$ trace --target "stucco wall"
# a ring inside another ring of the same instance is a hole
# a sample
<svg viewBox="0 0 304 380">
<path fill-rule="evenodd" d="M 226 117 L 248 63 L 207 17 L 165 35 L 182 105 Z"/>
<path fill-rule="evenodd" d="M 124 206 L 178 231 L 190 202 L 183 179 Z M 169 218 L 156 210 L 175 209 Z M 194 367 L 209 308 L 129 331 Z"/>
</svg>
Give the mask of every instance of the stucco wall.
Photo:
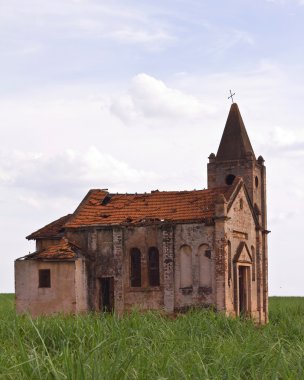
<svg viewBox="0 0 304 380">
<path fill-rule="evenodd" d="M 175 309 L 181 309 L 190 306 L 204 306 L 213 304 L 215 300 L 214 275 L 214 251 L 213 247 L 214 233 L 214 226 L 206 226 L 203 224 L 182 224 L 176 226 L 175 231 Z M 190 257 L 188 253 L 184 254 L 184 252 L 190 252 Z M 183 259 L 184 255 L 187 258 Z"/>
<path fill-rule="evenodd" d="M 75 311 L 78 312 L 84 312 L 88 310 L 88 298 L 87 277 L 85 261 L 81 259 L 79 259 L 75 261 L 75 289 L 76 303 L 76 307 Z"/>
<path fill-rule="evenodd" d="M 231 265 L 232 270 L 231 275 L 231 281 L 227 277 L 226 289 L 227 293 L 226 302 L 226 306 L 227 310 L 230 314 L 234 314 L 238 307 L 236 296 L 237 280 L 238 282 L 236 269 L 237 263 L 234 262 L 241 243 L 244 242 L 247 246 L 253 262 L 250 266 L 250 272 L 251 282 L 250 286 L 251 290 L 251 312 L 253 317 L 257 319 L 259 318 L 258 305 L 258 295 L 257 291 L 258 285 L 258 275 L 260 275 L 257 262 L 257 258 L 258 232 L 243 188 L 242 188 L 235 199 L 233 204 L 228 213 L 229 220 L 227 222 L 227 239 L 231 244 L 231 262 L 226 264 Z"/>
<path fill-rule="evenodd" d="M 125 309 L 127 310 L 137 307 L 141 309 L 158 309 L 164 307 L 163 292 L 163 271 L 162 232 L 159 226 L 143 226 L 139 227 L 129 227 L 124 230 L 124 256 L 123 269 L 124 277 Z M 160 286 L 149 286 L 148 277 L 148 251 L 150 247 L 157 247 L 159 251 L 160 277 Z M 141 287 L 131 287 L 130 278 L 130 249 L 137 247 L 141 252 Z"/>
<path fill-rule="evenodd" d="M 24 313 L 28 312 L 33 316 L 51 314 L 59 312 L 67 313 L 76 312 L 75 279 L 75 262 L 45 262 L 34 260 L 17 260 L 15 263 L 15 282 L 16 304 L 16 309 L 17 313 Z M 50 269 L 51 273 L 51 288 L 39 288 L 38 269 Z"/>
</svg>

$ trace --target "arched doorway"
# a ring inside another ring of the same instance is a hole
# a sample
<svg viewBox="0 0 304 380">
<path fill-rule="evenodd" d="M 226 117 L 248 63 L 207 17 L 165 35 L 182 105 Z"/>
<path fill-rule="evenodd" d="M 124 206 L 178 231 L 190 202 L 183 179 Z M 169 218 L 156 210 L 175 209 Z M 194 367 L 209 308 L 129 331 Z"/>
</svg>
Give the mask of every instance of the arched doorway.
<svg viewBox="0 0 304 380">
<path fill-rule="evenodd" d="M 234 302 L 236 315 L 250 315 L 252 307 L 251 306 L 251 292 L 252 262 L 252 258 L 249 250 L 245 242 L 241 242 L 236 252 L 234 259 L 234 294 L 235 298 Z"/>
</svg>

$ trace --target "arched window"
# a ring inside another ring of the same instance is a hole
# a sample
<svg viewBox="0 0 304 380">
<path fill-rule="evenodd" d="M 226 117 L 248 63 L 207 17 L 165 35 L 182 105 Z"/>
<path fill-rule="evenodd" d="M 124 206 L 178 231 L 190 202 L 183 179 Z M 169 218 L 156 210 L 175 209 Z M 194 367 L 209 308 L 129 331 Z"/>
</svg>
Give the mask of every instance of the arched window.
<svg viewBox="0 0 304 380">
<path fill-rule="evenodd" d="M 192 285 L 192 251 L 191 247 L 187 245 L 183 245 L 180 249 L 180 287 L 182 288 L 191 287 Z"/>
<path fill-rule="evenodd" d="M 130 254 L 131 268 L 130 273 L 131 279 L 130 277 L 131 286 L 134 287 L 140 287 L 141 285 L 141 253 L 139 249 L 137 248 L 132 248 Z"/>
<path fill-rule="evenodd" d="M 199 283 L 200 287 L 206 287 L 208 288 L 212 286 L 212 277 L 211 256 L 211 252 L 208 246 L 209 245 L 204 244 L 199 247 L 198 251 L 199 257 Z"/>
<path fill-rule="evenodd" d="M 152 286 L 159 286 L 160 284 L 159 262 L 159 252 L 157 248 L 155 247 L 150 247 L 148 253 L 148 267 L 149 285 Z"/>
</svg>

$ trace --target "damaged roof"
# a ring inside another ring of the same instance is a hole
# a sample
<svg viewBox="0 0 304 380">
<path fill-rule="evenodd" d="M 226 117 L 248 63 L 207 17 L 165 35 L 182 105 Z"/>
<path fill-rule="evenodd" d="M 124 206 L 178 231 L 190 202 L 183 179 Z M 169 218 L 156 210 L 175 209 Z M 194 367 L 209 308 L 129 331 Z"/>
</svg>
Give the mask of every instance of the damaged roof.
<svg viewBox="0 0 304 380">
<path fill-rule="evenodd" d="M 46 248 L 35 252 L 28 255 L 22 258 L 26 260 L 32 259 L 39 260 L 74 260 L 79 257 L 80 253 L 80 248 L 75 244 L 70 242 L 67 238 L 63 237 L 58 242 L 53 244 Z"/>
<path fill-rule="evenodd" d="M 235 185 L 211 189 L 187 191 L 152 191 L 151 193 L 137 194 L 111 194 L 103 190 L 90 190 L 73 215 L 64 226 L 73 228 L 94 225 L 105 225 L 136 224 L 145 222 L 166 221 L 179 222 L 186 221 L 205 220 L 213 217 L 215 212 L 215 204 L 219 194 L 223 194 L 228 201 Z"/>
<path fill-rule="evenodd" d="M 43 238 L 44 239 L 57 239 L 63 236 L 63 228 L 66 223 L 72 215 L 73 214 L 68 214 L 50 223 L 38 230 L 27 236 L 26 239 L 30 240 Z"/>
</svg>

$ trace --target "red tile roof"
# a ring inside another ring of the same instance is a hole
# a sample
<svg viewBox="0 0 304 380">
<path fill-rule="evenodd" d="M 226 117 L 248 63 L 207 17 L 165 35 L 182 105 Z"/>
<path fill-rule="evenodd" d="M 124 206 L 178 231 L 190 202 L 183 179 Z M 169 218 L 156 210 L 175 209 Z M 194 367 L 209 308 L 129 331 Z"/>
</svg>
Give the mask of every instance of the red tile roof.
<svg viewBox="0 0 304 380">
<path fill-rule="evenodd" d="M 63 227 L 67 221 L 68 221 L 71 216 L 71 214 L 62 217 L 50 223 L 38 230 L 32 233 L 25 238 L 29 240 L 34 239 L 44 238 L 45 239 L 49 238 L 50 239 L 58 239 L 63 236 Z"/>
<path fill-rule="evenodd" d="M 90 190 L 73 215 L 66 223 L 64 227 L 77 227 L 95 225 L 117 225 L 127 223 L 131 223 L 135 224 L 143 222 L 156 221 L 169 221 L 176 222 L 202 220 L 210 219 L 214 216 L 216 200 L 220 194 L 224 194 L 225 198 L 229 200 L 235 186 L 235 182 L 232 186 L 228 186 L 212 189 L 188 191 L 170 191 L 166 192 L 154 191 L 150 193 L 140 194 L 111 194 L 103 190 Z"/>
<path fill-rule="evenodd" d="M 39 251 L 35 252 L 24 257 L 24 259 L 53 260 L 73 260 L 77 258 L 80 252 L 79 247 L 74 244 L 69 242 L 64 236 L 59 242 Z"/>
</svg>

